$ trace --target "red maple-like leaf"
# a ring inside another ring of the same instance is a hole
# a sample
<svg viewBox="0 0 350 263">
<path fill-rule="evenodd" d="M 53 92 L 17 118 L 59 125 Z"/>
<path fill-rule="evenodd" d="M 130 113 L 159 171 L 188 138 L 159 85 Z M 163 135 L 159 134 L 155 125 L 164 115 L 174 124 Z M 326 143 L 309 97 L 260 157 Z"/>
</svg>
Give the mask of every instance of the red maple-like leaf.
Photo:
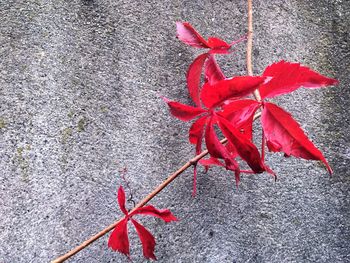
<svg viewBox="0 0 350 263">
<path fill-rule="evenodd" d="M 308 88 L 316 88 L 339 84 L 338 81 L 334 79 L 328 78 L 312 70 L 307 67 L 303 66 L 298 63 L 293 63 L 287 62 L 282 60 L 267 67 L 262 75 L 266 78 L 266 83 L 260 86 L 259 90 L 262 98 L 272 98 L 276 96 L 284 94 L 289 93 L 301 87 Z"/>
<path fill-rule="evenodd" d="M 133 224 L 142 244 L 144 258 L 157 260 L 154 254 L 155 245 L 156 243 L 152 234 L 144 227 L 132 218 L 134 216 L 139 214 L 144 215 L 148 215 L 156 217 L 161 219 L 166 222 L 177 221 L 177 219 L 168 209 L 159 210 L 154 207 L 150 205 L 138 208 L 131 213 L 128 212 L 125 206 L 125 194 L 124 190 L 122 186 L 120 186 L 117 197 L 119 206 L 121 210 L 125 216 L 115 227 L 109 238 L 108 242 L 108 246 L 114 250 L 124 254 L 130 258 L 130 252 L 128 235 L 127 224 L 130 219 Z"/>
<path fill-rule="evenodd" d="M 264 102 L 264 108 L 262 112 L 261 121 L 269 150 L 275 152 L 284 152 L 288 156 L 292 155 L 293 156 L 309 160 L 320 160 L 325 164 L 330 174 L 332 174 L 332 170 L 322 153 L 314 145 L 308 138 L 302 130 L 297 122 L 293 119 L 291 115 L 275 104 Z"/>
</svg>

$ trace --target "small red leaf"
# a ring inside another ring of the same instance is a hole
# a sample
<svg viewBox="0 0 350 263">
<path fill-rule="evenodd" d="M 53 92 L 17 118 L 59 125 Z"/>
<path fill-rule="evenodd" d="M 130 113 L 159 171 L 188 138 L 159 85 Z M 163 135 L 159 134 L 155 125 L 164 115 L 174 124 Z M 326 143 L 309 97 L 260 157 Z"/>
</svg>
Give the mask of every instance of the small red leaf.
<svg viewBox="0 0 350 263">
<path fill-rule="evenodd" d="M 262 98 L 272 98 L 276 96 L 284 94 L 289 93 L 303 86 L 305 88 L 318 88 L 338 84 L 338 81 L 334 79 L 328 78 L 314 71 L 307 67 L 303 66 L 298 63 L 293 63 L 287 62 L 282 60 L 267 67 L 262 75 L 267 78 L 267 82 L 260 86 L 259 90 Z"/>
<path fill-rule="evenodd" d="M 177 118 L 184 121 L 188 121 L 206 112 L 207 111 L 203 109 L 198 107 L 194 107 L 177 102 L 168 100 L 169 99 L 164 98 L 163 99 L 168 105 L 170 109 L 171 114 Z"/>
<path fill-rule="evenodd" d="M 239 132 L 230 122 L 223 118 L 219 116 L 219 126 L 225 136 L 228 140 L 230 142 L 234 145 L 240 157 L 247 162 L 247 163 L 252 169 L 256 173 L 260 173 L 266 170 L 260 157 L 259 151 L 253 143 Z"/>
<path fill-rule="evenodd" d="M 229 170 L 235 171 L 238 169 L 238 165 L 236 161 L 233 158 L 227 149 L 219 140 L 214 129 L 214 125 L 217 121 L 215 116 L 213 116 L 207 125 L 205 135 L 205 139 L 207 148 L 210 155 L 215 158 L 220 158 L 224 160 L 225 162 L 225 168 Z"/>
<path fill-rule="evenodd" d="M 200 106 L 200 98 L 199 94 L 200 84 L 200 80 L 203 67 L 205 61 L 209 55 L 206 53 L 203 54 L 198 56 L 189 67 L 188 71 L 187 72 L 187 77 L 186 75 L 188 89 L 190 96 L 194 102 L 197 106 Z"/>
<path fill-rule="evenodd" d="M 207 81 L 209 85 L 213 85 L 220 81 L 221 80 L 225 79 L 225 77 L 223 73 L 217 63 L 215 59 L 214 55 L 210 55 L 206 61 L 205 66 L 205 77 L 206 83 Z"/>
<path fill-rule="evenodd" d="M 162 209 L 160 210 L 150 205 L 142 207 L 141 207 L 137 209 L 132 213 L 131 212 L 130 216 L 138 215 L 136 214 L 148 215 L 156 217 L 161 219 L 166 222 L 177 221 L 178 219 L 167 209 Z"/>
<path fill-rule="evenodd" d="M 219 38 L 213 37 L 209 37 L 207 43 L 210 48 L 215 49 L 230 49 L 231 45 Z"/>
<path fill-rule="evenodd" d="M 143 226 L 136 221 L 132 219 L 131 220 L 135 227 L 139 237 L 142 244 L 143 252 L 144 257 L 150 259 L 156 260 L 156 258 L 154 254 L 155 246 L 156 244 L 154 236 Z"/>
<path fill-rule="evenodd" d="M 124 254 L 128 256 L 129 257 L 130 256 L 129 239 L 128 240 L 127 225 L 128 221 L 127 218 L 125 218 L 117 224 L 110 236 L 108 242 L 108 247 L 110 247 L 114 250 Z"/>
<path fill-rule="evenodd" d="M 128 212 L 126 208 L 125 207 L 125 194 L 124 190 L 122 186 L 120 186 L 118 192 L 118 203 L 121 210 L 125 215 L 128 215 Z"/>
<path fill-rule="evenodd" d="M 222 80 L 213 85 L 209 85 L 208 83 L 204 84 L 201 93 L 201 99 L 204 105 L 209 108 L 213 107 L 218 105 L 224 101 L 230 99 L 237 99 L 246 96 L 252 92 L 264 81 L 264 77 L 252 76 L 240 76 L 235 78 Z"/>
<path fill-rule="evenodd" d="M 226 148 L 222 145 L 217 137 L 216 133 L 214 129 L 214 125 L 217 121 L 214 121 L 215 117 L 211 117 L 210 121 L 209 122 L 206 127 L 205 138 L 206 146 L 209 153 L 212 157 L 217 158 L 222 158 L 222 159 L 226 158 L 228 154 Z"/>
<path fill-rule="evenodd" d="M 267 145 L 270 150 L 276 152 L 283 152 L 290 157 L 290 155 L 309 160 L 320 160 L 325 164 L 330 174 L 332 174 L 332 170 L 321 151 L 317 149 L 314 145 L 308 138 L 298 124 L 289 113 L 276 105 L 271 103 L 265 103 L 261 118 L 263 128 L 267 141 Z"/>
<path fill-rule="evenodd" d="M 196 154 L 199 154 L 201 151 L 201 147 L 203 136 L 204 131 L 204 127 L 206 123 L 207 119 L 207 116 L 203 116 L 196 120 L 192 125 L 189 132 L 189 140 L 191 144 L 195 144 L 196 146 Z"/>
<path fill-rule="evenodd" d="M 187 22 L 176 22 L 177 32 L 177 38 L 186 44 L 194 47 L 201 48 L 210 48 L 206 40 Z"/>
</svg>

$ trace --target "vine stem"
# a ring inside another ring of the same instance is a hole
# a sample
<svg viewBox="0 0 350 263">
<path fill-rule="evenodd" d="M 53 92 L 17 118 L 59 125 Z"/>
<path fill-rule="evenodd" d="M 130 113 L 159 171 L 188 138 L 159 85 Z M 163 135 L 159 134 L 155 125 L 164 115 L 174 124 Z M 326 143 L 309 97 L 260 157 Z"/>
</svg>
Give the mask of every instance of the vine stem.
<svg viewBox="0 0 350 263">
<path fill-rule="evenodd" d="M 129 213 L 133 212 L 138 208 L 142 207 L 146 204 L 152 199 L 159 193 L 175 179 L 190 167 L 195 164 L 201 159 L 209 153 L 207 149 L 187 162 L 180 168 L 159 185 L 147 196 L 136 205 Z M 115 228 L 115 226 L 124 218 L 122 218 L 107 227 L 85 241 L 70 251 L 50 262 L 53 263 L 59 263 L 63 262 L 85 248 L 89 245 L 103 236 Z M 254 120 L 260 117 L 261 113 L 256 113 L 254 116 Z M 226 137 L 220 141 L 223 144 L 227 142 Z"/>
<path fill-rule="evenodd" d="M 131 213 L 138 208 L 142 207 L 155 197 L 159 193 L 181 174 L 193 165 L 197 164 L 198 161 L 208 154 L 208 150 L 205 150 L 187 162 L 180 168 L 159 185 L 147 196 L 136 205 L 130 212 Z M 79 252 L 115 228 L 116 226 L 123 218 L 122 218 L 107 227 L 85 241 L 70 251 L 63 255 L 50 262 L 52 263 L 60 263 L 65 261 Z M 247 72 L 249 76 L 253 76 L 252 57 L 253 31 L 253 19 L 252 4 L 252 0 L 247 0 L 248 4 L 248 28 L 247 51 L 246 56 Z M 257 101 L 261 101 L 261 97 L 259 91 L 255 89 L 254 96 Z M 254 116 L 254 120 L 260 117 L 261 113 L 256 113 Z M 227 142 L 226 137 L 220 141 L 223 144 Z"/>
<path fill-rule="evenodd" d="M 253 13 L 252 0 L 247 0 L 248 6 L 248 31 L 246 57 L 247 72 L 249 76 L 253 76 L 252 54 L 253 38 Z M 260 91 L 257 89 L 253 92 L 254 96 L 257 101 L 261 101 Z"/>
</svg>

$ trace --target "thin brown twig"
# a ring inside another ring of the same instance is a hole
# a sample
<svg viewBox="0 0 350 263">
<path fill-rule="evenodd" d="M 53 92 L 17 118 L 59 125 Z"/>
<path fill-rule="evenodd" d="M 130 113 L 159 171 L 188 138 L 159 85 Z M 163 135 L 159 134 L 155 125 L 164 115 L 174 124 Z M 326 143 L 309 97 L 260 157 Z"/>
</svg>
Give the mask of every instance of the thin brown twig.
<svg viewBox="0 0 350 263">
<path fill-rule="evenodd" d="M 201 159 L 208 154 L 207 149 L 201 153 L 190 160 L 186 163 L 179 169 L 171 175 L 147 196 L 136 205 L 130 212 L 131 213 L 138 208 L 142 207 L 155 197 L 159 193 L 174 180 L 181 174 L 190 167 L 195 164 Z M 85 241 L 64 255 L 61 256 L 52 261 L 51 263 L 59 263 L 63 262 L 85 248 L 89 245 L 103 236 L 115 228 L 115 226 L 124 218 L 121 218 L 98 233 Z M 252 57 L 253 30 L 253 21 L 252 4 L 252 0 L 248 0 L 248 29 L 247 52 L 246 57 L 247 71 L 249 76 L 253 76 Z M 255 89 L 254 94 L 257 101 L 261 101 L 261 97 L 259 91 Z M 254 120 L 260 117 L 261 113 L 256 113 L 254 116 Z M 227 142 L 226 137 L 220 141 L 223 144 Z"/>
<path fill-rule="evenodd" d="M 171 175 L 164 181 L 146 197 L 137 204 L 130 212 L 131 213 L 138 208 L 142 207 L 146 204 L 152 199 L 182 173 L 190 167 L 195 164 L 201 159 L 208 154 L 207 149 L 201 153 L 190 160 L 186 163 L 179 169 Z M 124 218 L 122 218 L 107 227 L 95 235 L 91 237 L 70 251 L 50 262 L 53 263 L 59 263 L 63 262 L 85 248 L 89 245 L 103 236 L 115 228 L 115 226 Z M 254 120 L 260 117 L 261 113 L 254 114 Z M 226 137 L 220 141 L 223 144 L 227 142 Z"/>
<path fill-rule="evenodd" d="M 171 175 L 164 181 L 146 197 L 137 204 L 130 212 L 131 213 L 138 208 L 142 207 L 152 199 L 176 178 L 181 174 L 187 169 L 197 162 L 202 158 L 208 154 L 207 149 L 201 153 L 190 160 L 186 163 L 179 169 Z M 77 253 L 98 239 L 103 236 L 110 231 L 115 228 L 115 226 L 123 219 L 120 219 L 104 229 L 81 244 L 64 255 L 52 261 L 51 263 L 58 263 L 63 262 Z M 227 142 L 226 137 L 219 142 L 223 143 Z"/>
<path fill-rule="evenodd" d="M 252 56 L 253 36 L 253 15 L 252 0 L 248 0 L 248 30 L 247 47 L 246 58 L 247 72 L 249 76 L 253 76 Z M 254 91 L 254 96 L 257 101 L 261 101 L 261 98 L 259 90 L 258 89 Z"/>
</svg>

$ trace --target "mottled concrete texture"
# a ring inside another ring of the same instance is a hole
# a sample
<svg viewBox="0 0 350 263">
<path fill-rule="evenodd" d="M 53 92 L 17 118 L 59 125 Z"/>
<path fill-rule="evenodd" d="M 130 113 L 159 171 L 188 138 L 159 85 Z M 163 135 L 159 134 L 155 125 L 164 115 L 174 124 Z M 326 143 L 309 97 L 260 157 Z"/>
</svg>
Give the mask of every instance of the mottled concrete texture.
<svg viewBox="0 0 350 263">
<path fill-rule="evenodd" d="M 172 118 L 158 94 L 190 104 L 185 85 L 185 71 L 197 52 L 175 39 L 175 21 L 190 21 L 204 36 L 217 35 L 229 41 L 244 35 L 246 26 L 246 1 L 206 1 L 32 0 L 1 0 L 0 8 L 0 263 L 29 262 L 47 262 L 64 253 L 114 221 L 120 214 L 115 199 L 116 187 L 123 182 L 118 171 L 126 167 L 128 179 L 136 201 L 141 199 L 173 171 L 193 155 L 193 149 L 187 142 L 188 125 Z M 266 174 L 243 177 L 240 188 L 236 190 L 233 175 L 217 167 L 208 174 L 199 173 L 197 198 L 191 198 L 192 174 L 189 170 L 152 201 L 155 206 L 170 208 L 182 221 L 167 225 L 155 219 L 142 221 L 154 233 L 157 240 L 156 255 L 161 262 L 350 262 L 350 163 L 349 108 L 350 102 L 349 54 L 350 2 L 346 0 L 258 0 L 254 1 L 255 34 L 254 45 L 254 72 L 259 75 L 268 64 L 282 59 L 301 62 L 326 75 L 340 79 L 340 86 L 321 90 L 299 90 L 291 95 L 279 98 L 278 103 L 292 113 L 334 167 L 334 176 L 330 178 L 324 168 L 316 162 L 299 161 L 293 158 L 285 159 L 279 154 L 268 156 L 268 162 L 279 175 L 277 183 Z M 69 262 L 127 262 L 126 258 L 108 249 L 106 236 L 72 258 Z M 237 55 L 218 58 L 228 75 L 245 73 L 244 44 L 237 46 Z M 131 232 L 132 262 L 144 262 L 139 241 Z"/>
</svg>

